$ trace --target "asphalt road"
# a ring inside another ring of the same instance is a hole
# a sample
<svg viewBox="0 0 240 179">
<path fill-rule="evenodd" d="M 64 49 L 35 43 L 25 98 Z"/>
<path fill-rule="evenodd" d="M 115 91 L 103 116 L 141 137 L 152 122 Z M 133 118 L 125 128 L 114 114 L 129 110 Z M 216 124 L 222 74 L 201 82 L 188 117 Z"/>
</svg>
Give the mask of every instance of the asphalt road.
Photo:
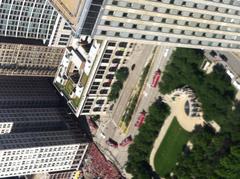
<svg viewBox="0 0 240 179">
<path fill-rule="evenodd" d="M 228 59 L 227 63 L 232 70 L 239 76 L 240 76 L 240 56 L 236 55 L 235 53 L 229 52 L 218 52 L 225 55 Z"/>
<path fill-rule="evenodd" d="M 162 71 L 164 71 L 166 65 L 172 52 L 172 48 L 166 47 L 162 46 L 164 47 L 158 47 L 154 56 L 153 63 L 153 64 L 151 67 L 147 77 L 146 83 L 143 89 L 140 97 L 140 101 L 138 104 L 137 109 L 133 115 L 133 117 L 129 126 L 128 134 L 135 135 L 139 132 L 138 131 L 134 125 L 136 122 L 140 114 L 143 110 L 147 112 L 150 105 L 158 98 L 160 94 L 158 89 L 158 85 L 156 88 L 151 87 L 152 80 L 156 71 L 159 69 Z"/>
<path fill-rule="evenodd" d="M 240 77 L 240 55 L 239 53 L 231 52 L 221 51 L 217 51 L 216 50 L 217 54 L 222 54 L 226 56 L 228 60 L 227 61 L 227 62 L 222 61 L 220 62 L 224 65 L 228 64 L 227 65 L 234 73 Z M 208 59 L 212 60 L 216 59 L 214 58 L 209 54 L 211 52 L 207 50 L 206 49 L 205 53 Z"/>
<path fill-rule="evenodd" d="M 154 49 L 154 46 L 146 45 L 137 45 L 130 60 L 126 64 L 129 68 L 130 69 L 133 64 L 135 64 L 135 68 L 134 70 L 130 70 L 130 73 L 128 78 L 124 84 L 124 87 L 120 94 L 120 96 L 114 106 L 112 114 L 112 118 L 117 126 L 119 122 L 125 111 L 125 109 L 127 105 L 132 93 L 136 86 L 140 76 L 146 63 L 148 63 L 150 57 L 151 58 L 152 57 L 152 53 Z"/>
<path fill-rule="evenodd" d="M 110 137 L 117 141 L 119 143 L 126 137 L 129 135 L 135 136 L 138 132 L 138 129 L 134 125 L 140 113 L 144 109 L 146 112 L 148 108 L 159 96 L 158 87 L 154 88 L 150 86 L 155 72 L 159 69 L 163 71 L 169 58 L 171 54 L 173 49 L 169 47 L 157 47 L 156 51 L 153 57 L 153 63 L 149 71 L 146 82 L 141 93 L 137 106 L 134 113 L 127 133 L 123 133 L 118 127 L 118 123 L 121 117 L 124 112 L 130 97 L 132 93 L 132 91 L 135 87 L 146 61 L 147 58 L 152 58 L 151 53 L 155 47 L 151 46 L 145 46 L 141 49 L 132 55 L 135 57 L 131 59 L 132 63 L 136 63 L 136 67 L 133 73 L 129 75 L 129 79 L 125 82 L 127 87 L 124 87 L 123 92 L 120 97 L 118 102 L 115 105 L 115 112 L 112 117 L 114 117 L 101 124 L 94 140 L 99 144 L 100 144 L 106 155 L 115 160 L 114 164 L 117 164 L 119 168 L 124 168 L 124 164 L 126 163 L 128 154 L 127 151 L 129 146 L 123 147 L 120 146 L 116 149 L 105 144 L 106 140 Z"/>
</svg>

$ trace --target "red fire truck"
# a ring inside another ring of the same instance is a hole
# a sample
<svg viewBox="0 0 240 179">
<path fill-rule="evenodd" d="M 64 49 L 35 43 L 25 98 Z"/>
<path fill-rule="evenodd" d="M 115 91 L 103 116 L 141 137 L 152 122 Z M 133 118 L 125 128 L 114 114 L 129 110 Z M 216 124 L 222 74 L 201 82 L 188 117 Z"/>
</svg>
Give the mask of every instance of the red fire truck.
<svg viewBox="0 0 240 179">
<path fill-rule="evenodd" d="M 159 70 L 157 70 L 154 75 L 151 86 L 154 88 L 156 88 L 157 85 L 160 79 L 161 73 L 161 71 Z"/>
<path fill-rule="evenodd" d="M 139 117 L 138 118 L 137 122 L 135 123 L 135 127 L 139 128 L 143 125 L 145 118 L 146 112 L 144 111 L 142 112 L 141 112 Z"/>
</svg>

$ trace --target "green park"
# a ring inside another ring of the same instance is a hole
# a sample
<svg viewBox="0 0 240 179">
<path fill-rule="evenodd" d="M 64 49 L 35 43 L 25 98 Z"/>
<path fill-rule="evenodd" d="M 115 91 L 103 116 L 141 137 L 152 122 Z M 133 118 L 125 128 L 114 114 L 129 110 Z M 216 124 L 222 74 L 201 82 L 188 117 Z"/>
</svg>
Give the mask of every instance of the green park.
<svg viewBox="0 0 240 179">
<path fill-rule="evenodd" d="M 150 106 L 149 111 L 146 117 L 146 123 L 141 127 L 137 136 L 135 137 L 134 142 L 128 149 L 129 153 L 128 160 L 126 167 L 127 172 L 132 174 L 133 178 L 142 179 L 158 178 L 163 177 L 168 178 L 172 177 L 179 178 L 207 178 L 238 178 L 240 175 L 240 169 L 239 165 L 240 161 L 240 133 L 239 129 L 240 125 L 240 103 L 235 98 L 236 92 L 231 84 L 231 80 L 226 74 L 224 67 L 221 65 L 215 65 L 213 71 L 209 74 L 205 74 L 200 67 L 205 57 L 202 50 L 181 48 L 177 48 L 172 55 L 170 61 L 166 67 L 159 85 L 159 90 L 164 97 L 172 93 L 174 90 L 183 88 L 187 86 L 193 91 L 201 106 L 202 113 L 200 117 L 207 121 L 215 121 L 221 128 L 220 132 L 216 133 L 209 125 L 196 125 L 194 129 L 190 132 L 180 127 L 184 126 L 188 129 L 193 127 L 190 119 L 185 121 L 186 125 L 184 125 L 182 120 L 177 117 L 173 119 L 155 155 L 154 164 L 155 167 L 151 166 L 149 160 L 155 141 L 158 137 L 159 133 L 164 125 L 164 121 L 171 115 L 173 109 L 170 103 L 166 103 L 160 98 Z M 192 150 L 185 150 L 187 141 L 191 141 L 193 146 Z M 179 104 L 183 102 L 180 99 Z"/>
<path fill-rule="evenodd" d="M 155 156 L 154 162 L 155 168 L 158 174 L 162 176 L 163 176 L 170 172 L 172 168 L 174 168 L 178 158 L 181 154 L 184 146 L 186 144 L 189 137 L 189 133 L 184 130 L 179 124 L 176 118 L 174 118 L 159 148 Z"/>
</svg>

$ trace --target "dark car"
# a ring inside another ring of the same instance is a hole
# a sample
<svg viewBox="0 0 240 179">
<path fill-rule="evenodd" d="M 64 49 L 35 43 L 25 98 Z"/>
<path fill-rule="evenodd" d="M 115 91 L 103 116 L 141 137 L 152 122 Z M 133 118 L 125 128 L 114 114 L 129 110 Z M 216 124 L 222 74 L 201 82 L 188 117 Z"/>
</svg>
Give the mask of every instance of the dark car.
<svg viewBox="0 0 240 179">
<path fill-rule="evenodd" d="M 131 67 L 132 72 L 134 70 L 136 65 L 134 63 Z"/>
<path fill-rule="evenodd" d="M 118 143 L 114 140 L 110 138 L 106 141 L 106 144 L 112 147 L 117 148 L 118 147 Z"/>
<path fill-rule="evenodd" d="M 212 50 L 210 53 L 210 54 L 212 57 L 216 57 L 217 55 L 217 53 L 216 52 Z"/>
<path fill-rule="evenodd" d="M 222 60 L 226 62 L 228 61 L 228 59 L 225 55 L 221 54 L 219 55 Z"/>
</svg>

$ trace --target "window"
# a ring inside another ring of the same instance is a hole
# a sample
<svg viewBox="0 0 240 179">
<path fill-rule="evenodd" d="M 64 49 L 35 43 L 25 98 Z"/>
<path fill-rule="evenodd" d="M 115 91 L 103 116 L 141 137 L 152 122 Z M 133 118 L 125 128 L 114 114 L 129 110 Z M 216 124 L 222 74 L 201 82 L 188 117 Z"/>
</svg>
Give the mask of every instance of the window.
<svg viewBox="0 0 240 179">
<path fill-rule="evenodd" d="M 118 2 L 114 0 L 112 3 L 114 5 L 118 5 Z"/>
<path fill-rule="evenodd" d="M 101 35 L 106 35 L 106 31 L 101 31 Z"/>
<path fill-rule="evenodd" d="M 110 21 L 105 21 L 104 24 L 106 25 L 110 25 Z"/>
<path fill-rule="evenodd" d="M 128 13 L 123 13 L 122 17 L 127 17 Z"/>
</svg>

